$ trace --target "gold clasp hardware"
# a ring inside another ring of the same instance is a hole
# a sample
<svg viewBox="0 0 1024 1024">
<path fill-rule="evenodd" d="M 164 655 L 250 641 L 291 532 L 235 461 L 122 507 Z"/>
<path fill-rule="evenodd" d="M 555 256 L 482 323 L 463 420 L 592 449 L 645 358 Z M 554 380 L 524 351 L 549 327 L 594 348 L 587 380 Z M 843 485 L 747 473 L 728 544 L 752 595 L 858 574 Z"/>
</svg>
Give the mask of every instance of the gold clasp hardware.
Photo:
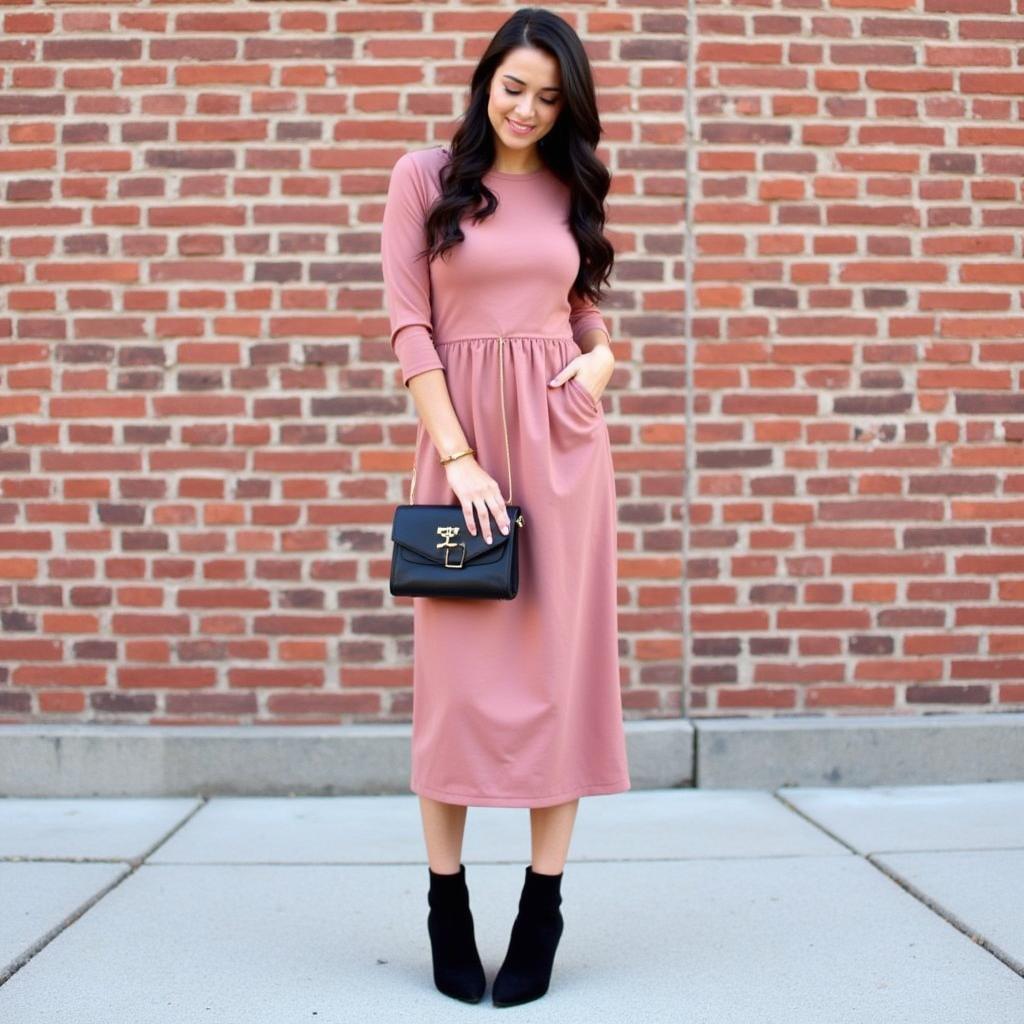
<svg viewBox="0 0 1024 1024">
<path fill-rule="evenodd" d="M 524 527 L 524 522 L 522 512 L 516 517 L 516 522 L 520 527 Z"/>
<path fill-rule="evenodd" d="M 453 538 L 458 535 L 460 528 L 457 526 L 438 526 L 436 533 L 444 538 L 444 542 L 436 544 L 436 548 L 445 548 L 445 567 L 454 568 L 461 568 L 464 562 L 465 552 L 465 543 L 453 543 Z M 460 562 L 456 564 L 449 561 L 451 551 L 457 548 L 461 548 L 461 554 Z"/>
</svg>

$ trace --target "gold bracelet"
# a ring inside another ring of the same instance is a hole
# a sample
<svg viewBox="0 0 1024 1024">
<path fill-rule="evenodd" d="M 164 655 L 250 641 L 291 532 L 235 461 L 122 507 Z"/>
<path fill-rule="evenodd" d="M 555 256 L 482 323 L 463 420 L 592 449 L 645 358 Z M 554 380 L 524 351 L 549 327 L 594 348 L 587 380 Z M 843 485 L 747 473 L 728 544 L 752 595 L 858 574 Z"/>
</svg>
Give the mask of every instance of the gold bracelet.
<svg viewBox="0 0 1024 1024">
<path fill-rule="evenodd" d="M 464 450 L 439 459 L 441 465 L 445 465 L 445 464 L 468 454 L 475 454 L 475 449 L 471 447 Z"/>
</svg>

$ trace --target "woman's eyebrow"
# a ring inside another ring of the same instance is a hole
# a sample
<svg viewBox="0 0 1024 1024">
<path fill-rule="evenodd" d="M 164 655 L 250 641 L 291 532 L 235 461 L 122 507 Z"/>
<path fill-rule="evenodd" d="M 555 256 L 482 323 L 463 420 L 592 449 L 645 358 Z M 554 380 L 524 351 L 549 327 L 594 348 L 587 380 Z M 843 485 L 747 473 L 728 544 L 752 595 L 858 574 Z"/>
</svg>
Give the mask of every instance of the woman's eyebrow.
<svg viewBox="0 0 1024 1024">
<path fill-rule="evenodd" d="M 515 76 L 510 74 L 504 74 L 502 78 L 509 78 L 521 85 L 526 85 L 526 83 Z M 561 88 L 554 86 L 550 86 L 548 87 L 544 87 L 539 91 L 550 91 L 561 92 Z"/>
</svg>

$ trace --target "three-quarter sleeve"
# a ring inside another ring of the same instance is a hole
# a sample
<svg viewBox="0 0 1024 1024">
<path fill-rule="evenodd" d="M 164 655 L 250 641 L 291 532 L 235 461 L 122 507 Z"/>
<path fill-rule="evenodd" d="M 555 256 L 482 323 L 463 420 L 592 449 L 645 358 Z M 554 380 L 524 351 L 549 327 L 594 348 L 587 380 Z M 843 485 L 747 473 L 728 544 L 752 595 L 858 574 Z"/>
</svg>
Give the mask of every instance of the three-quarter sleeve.
<svg viewBox="0 0 1024 1024">
<path fill-rule="evenodd" d="M 426 248 L 425 218 L 427 211 L 426 195 L 411 152 L 401 156 L 392 169 L 382 222 L 381 245 L 381 261 L 387 307 L 391 329 L 390 344 L 401 366 L 405 387 L 413 375 L 436 368 L 444 369 L 433 342 L 429 268 L 425 258 L 418 254 Z"/>
<path fill-rule="evenodd" d="M 589 329 L 599 329 L 605 333 L 611 343 L 610 333 L 598 307 L 591 302 L 580 297 L 575 288 L 572 288 L 569 293 L 570 313 L 569 318 L 574 340 L 578 345 L 581 338 Z"/>
</svg>

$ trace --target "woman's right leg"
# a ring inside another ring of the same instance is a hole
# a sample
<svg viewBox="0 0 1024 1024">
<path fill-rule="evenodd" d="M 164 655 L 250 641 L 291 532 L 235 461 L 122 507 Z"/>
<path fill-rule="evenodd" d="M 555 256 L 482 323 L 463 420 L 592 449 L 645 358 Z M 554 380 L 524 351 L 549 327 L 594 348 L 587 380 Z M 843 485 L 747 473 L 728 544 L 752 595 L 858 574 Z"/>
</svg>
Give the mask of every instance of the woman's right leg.
<svg viewBox="0 0 1024 1024">
<path fill-rule="evenodd" d="M 486 987 L 486 977 L 475 941 L 475 933 L 461 854 L 467 807 L 445 803 L 421 796 L 420 801 L 429 862 L 428 925 L 432 954 L 435 986 L 443 993 L 466 1002 L 480 1002 Z"/>
<path fill-rule="evenodd" d="M 432 871 L 445 874 L 457 872 L 460 866 L 464 832 L 468 808 L 463 805 L 451 804 L 420 796 L 420 807 L 429 865 Z"/>
</svg>

